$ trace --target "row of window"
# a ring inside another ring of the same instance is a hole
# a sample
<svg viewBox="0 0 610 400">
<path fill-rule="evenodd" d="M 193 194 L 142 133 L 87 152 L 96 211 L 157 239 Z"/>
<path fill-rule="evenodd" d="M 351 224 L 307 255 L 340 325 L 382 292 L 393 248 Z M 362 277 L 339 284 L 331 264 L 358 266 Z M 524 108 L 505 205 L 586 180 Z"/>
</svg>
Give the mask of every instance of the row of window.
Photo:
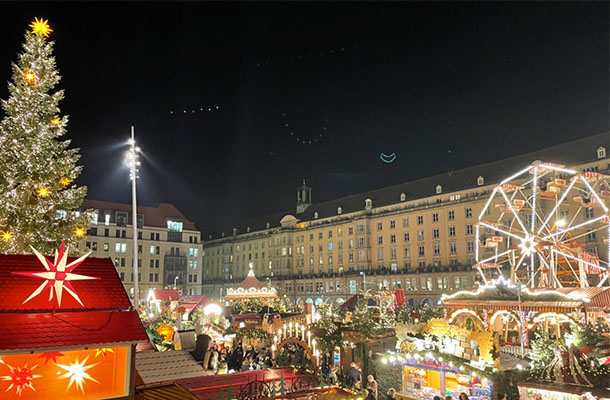
<svg viewBox="0 0 610 400">
<path fill-rule="evenodd" d="M 375 288 L 379 290 L 393 290 L 418 291 L 430 291 L 463 290 L 473 288 L 469 277 L 465 276 L 456 276 L 454 277 L 421 277 L 405 278 L 404 281 L 400 279 L 375 279 L 367 280 L 353 279 L 348 281 L 348 290 L 350 294 L 354 294 L 366 284 L 365 290 Z M 283 287 L 285 294 L 293 293 L 293 289 L 298 293 L 346 293 L 345 281 L 337 281 L 329 280 L 325 282 L 297 282 L 295 286 L 290 282 L 286 282 Z"/>
</svg>

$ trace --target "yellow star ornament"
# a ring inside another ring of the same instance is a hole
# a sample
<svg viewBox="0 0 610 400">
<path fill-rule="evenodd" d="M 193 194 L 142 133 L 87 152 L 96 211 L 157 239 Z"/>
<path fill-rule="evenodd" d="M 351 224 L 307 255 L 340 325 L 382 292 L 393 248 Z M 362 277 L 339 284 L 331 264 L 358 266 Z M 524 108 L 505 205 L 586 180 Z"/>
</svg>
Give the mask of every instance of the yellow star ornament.
<svg viewBox="0 0 610 400">
<path fill-rule="evenodd" d="M 51 32 L 53 31 L 48 24 L 48 20 L 39 19 L 35 17 L 35 20 L 29 25 L 32 29 L 33 33 L 39 36 L 44 37 L 48 37 Z"/>
</svg>

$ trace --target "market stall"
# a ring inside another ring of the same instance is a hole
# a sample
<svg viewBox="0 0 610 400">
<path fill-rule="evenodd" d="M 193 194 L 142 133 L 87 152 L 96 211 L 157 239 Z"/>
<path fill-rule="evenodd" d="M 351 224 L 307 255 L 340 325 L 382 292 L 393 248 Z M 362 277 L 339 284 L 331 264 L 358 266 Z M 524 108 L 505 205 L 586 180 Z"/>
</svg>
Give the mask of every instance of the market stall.
<svg viewBox="0 0 610 400">
<path fill-rule="evenodd" d="M 435 395 L 444 398 L 451 395 L 453 399 L 458 399 L 460 393 L 466 393 L 471 400 L 487 400 L 491 399 L 493 382 L 485 377 L 481 377 L 475 374 L 470 374 L 457 368 L 442 362 L 428 361 L 412 359 L 405 359 L 402 366 L 402 389 L 401 394 L 403 398 L 420 400 L 429 399 L 433 399 Z"/>
<path fill-rule="evenodd" d="M 520 398 L 522 400 L 606 400 L 610 399 L 610 390 L 606 389 L 601 389 L 597 390 L 586 387 L 570 385 L 557 385 L 534 383 L 522 383 L 518 385 Z"/>
</svg>

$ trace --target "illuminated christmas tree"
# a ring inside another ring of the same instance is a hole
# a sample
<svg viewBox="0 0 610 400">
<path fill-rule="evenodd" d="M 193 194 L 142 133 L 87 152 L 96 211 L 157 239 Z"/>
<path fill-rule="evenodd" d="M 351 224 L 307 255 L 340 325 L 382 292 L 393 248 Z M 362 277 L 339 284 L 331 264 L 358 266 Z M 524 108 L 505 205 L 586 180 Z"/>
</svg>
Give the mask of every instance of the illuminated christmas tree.
<svg viewBox="0 0 610 400">
<path fill-rule="evenodd" d="M 60 79 L 52 53 L 53 42 L 46 40 L 52 31 L 46 21 L 36 19 L 30 26 L 32 30 L 26 32 L 22 53 L 18 54 L 17 63 L 12 64 L 12 82 L 8 83 L 9 98 L 1 102 L 5 114 L 0 127 L 0 253 L 29 253 L 32 245 L 43 253 L 51 254 L 65 238 L 66 245 L 72 244 L 85 235 L 86 215 L 76 212 L 83 202 L 87 188 L 73 184 L 83 167 L 75 165 L 80 157 L 77 149 L 69 148 L 70 140 L 61 141 L 60 137 L 65 134 L 68 117 L 60 115 L 59 103 L 64 97 L 63 90 L 52 91 Z"/>
</svg>

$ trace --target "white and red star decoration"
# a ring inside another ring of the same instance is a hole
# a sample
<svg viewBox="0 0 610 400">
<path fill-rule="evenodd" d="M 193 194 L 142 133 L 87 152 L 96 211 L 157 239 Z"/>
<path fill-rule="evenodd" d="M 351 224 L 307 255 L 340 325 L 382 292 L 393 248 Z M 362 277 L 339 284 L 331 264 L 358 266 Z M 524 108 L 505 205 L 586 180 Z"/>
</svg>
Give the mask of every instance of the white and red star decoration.
<svg viewBox="0 0 610 400">
<path fill-rule="evenodd" d="M 49 301 L 53 300 L 53 292 L 56 295 L 58 307 L 61 307 L 62 294 L 65 289 L 81 306 L 84 306 L 78 295 L 70 282 L 74 280 L 85 280 L 98 279 L 100 278 L 71 273 L 75 268 L 79 266 L 82 262 L 91 252 L 90 252 L 68 264 L 67 263 L 68 253 L 65 249 L 63 240 L 58 253 L 56 250 L 54 262 L 49 260 L 32 247 L 34 253 L 45 268 L 47 272 L 12 272 L 16 274 L 31 277 L 40 278 L 46 280 L 21 304 L 24 304 L 38 295 L 45 290 L 49 288 Z"/>
<path fill-rule="evenodd" d="M 37 364 L 30 368 L 27 363 L 22 367 L 13 367 L 7 364 L 6 365 L 9 369 L 11 375 L 0 376 L 0 379 L 6 381 L 12 381 L 5 391 L 6 393 L 13 388 L 15 388 L 16 394 L 20 397 L 24 389 L 28 388 L 34 391 L 36 391 L 32 383 L 33 379 L 42 377 L 42 375 L 33 374 L 33 370 L 39 365 Z"/>
<path fill-rule="evenodd" d="M 94 367 L 100 363 L 89 364 L 91 365 L 85 365 L 90 357 L 88 355 L 84 360 L 79 362 L 78 357 L 75 362 L 68 365 L 56 364 L 59 367 L 67 371 L 65 374 L 61 375 L 61 378 L 70 378 L 68 385 L 66 390 L 69 390 L 73 383 L 75 383 L 75 387 L 84 393 L 84 385 L 83 385 L 86 380 L 90 380 L 97 383 L 101 383 L 95 379 L 86 371 Z"/>
</svg>

